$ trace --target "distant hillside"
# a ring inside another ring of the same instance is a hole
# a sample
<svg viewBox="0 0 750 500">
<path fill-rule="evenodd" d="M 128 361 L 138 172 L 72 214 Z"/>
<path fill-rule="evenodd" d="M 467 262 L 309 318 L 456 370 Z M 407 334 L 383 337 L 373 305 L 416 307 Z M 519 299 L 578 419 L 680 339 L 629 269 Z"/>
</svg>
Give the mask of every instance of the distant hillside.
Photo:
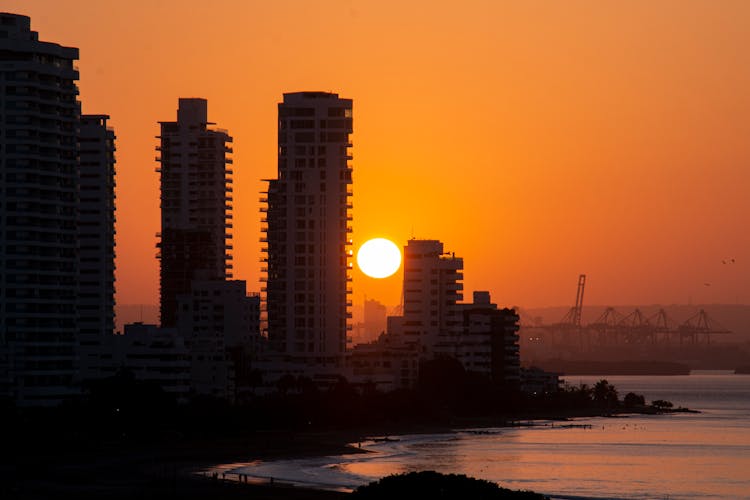
<svg viewBox="0 0 750 500">
<path fill-rule="evenodd" d="M 703 308 L 713 320 L 734 333 L 719 337 L 721 341 L 750 342 L 750 305 L 718 304 L 706 304 L 704 305 L 629 305 L 613 306 L 615 310 L 624 315 L 630 315 L 637 307 L 645 317 L 650 317 L 663 308 L 671 320 L 679 324 L 696 314 Z M 545 308 L 519 308 L 523 324 L 534 324 L 540 321 L 545 324 L 558 323 L 566 314 L 571 307 L 549 307 Z M 587 324 L 596 321 L 606 310 L 606 306 L 584 306 L 582 313 L 582 323 Z"/>
</svg>

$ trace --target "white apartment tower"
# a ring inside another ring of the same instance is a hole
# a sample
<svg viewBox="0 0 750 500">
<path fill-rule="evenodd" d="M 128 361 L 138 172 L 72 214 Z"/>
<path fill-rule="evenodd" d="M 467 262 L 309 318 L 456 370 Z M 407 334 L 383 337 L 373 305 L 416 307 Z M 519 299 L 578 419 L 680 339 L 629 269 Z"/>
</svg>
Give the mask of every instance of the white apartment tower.
<svg viewBox="0 0 750 500">
<path fill-rule="evenodd" d="M 192 280 L 199 276 L 201 280 L 224 280 L 231 277 L 231 235 L 229 231 L 232 226 L 232 160 L 229 156 L 232 139 L 226 130 L 211 128 L 207 115 L 207 100 L 198 98 L 179 98 L 176 122 L 160 122 L 161 128 L 159 152 L 161 189 L 161 226 L 159 256 L 161 262 L 160 281 L 160 305 L 161 325 L 165 327 L 176 326 L 177 295 L 189 293 Z"/>
<path fill-rule="evenodd" d="M 77 139 L 80 110 L 77 86 L 78 72 L 74 64 L 78 57 L 78 49 L 40 41 L 37 33 L 30 30 L 30 17 L 0 12 L 0 397 L 8 397 L 21 406 L 54 405 L 76 392 L 73 382 L 76 368 L 77 328 L 76 324 L 77 266 L 77 219 L 78 183 Z"/>
<path fill-rule="evenodd" d="M 111 364 L 111 353 L 105 354 L 105 347 L 114 331 L 115 279 L 115 228 L 115 133 L 108 125 L 108 115 L 81 115 L 79 142 L 80 187 L 78 216 L 79 266 L 78 317 L 80 376 L 82 380 L 102 377 L 102 367 Z"/>
<path fill-rule="evenodd" d="M 423 356 L 430 357 L 436 354 L 454 354 L 455 346 L 462 329 L 461 307 L 456 304 L 463 298 L 462 292 L 463 286 L 462 281 L 463 259 L 444 253 L 442 241 L 410 239 L 404 249 L 403 316 L 396 321 L 391 320 L 392 325 L 400 323 L 399 331 L 405 344 L 415 345 Z"/>
<path fill-rule="evenodd" d="M 269 181 L 267 196 L 261 199 L 268 205 L 262 208 L 265 236 L 260 240 L 267 244 L 264 296 L 267 334 L 272 348 L 290 360 L 316 366 L 340 364 L 346 348 L 351 316 L 350 285 L 352 168 L 351 164 L 352 100 L 339 98 L 337 94 L 322 92 L 285 93 L 283 102 L 278 104 L 278 177 Z"/>
</svg>

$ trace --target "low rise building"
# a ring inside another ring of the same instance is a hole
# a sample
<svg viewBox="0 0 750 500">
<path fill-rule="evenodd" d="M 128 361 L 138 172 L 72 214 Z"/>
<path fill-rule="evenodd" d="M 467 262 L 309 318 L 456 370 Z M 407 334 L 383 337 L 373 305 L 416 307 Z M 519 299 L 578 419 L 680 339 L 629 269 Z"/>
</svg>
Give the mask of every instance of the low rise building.
<svg viewBox="0 0 750 500">
<path fill-rule="evenodd" d="M 177 297 L 177 330 L 184 339 L 190 356 L 191 387 L 194 394 L 208 395 L 233 401 L 251 384 L 251 361 L 260 349 L 260 296 L 247 294 L 245 281 L 197 280 L 192 282 L 190 292 Z"/>
<path fill-rule="evenodd" d="M 174 395 L 178 401 L 186 401 L 190 391 L 190 361 L 187 349 L 183 340 L 174 328 L 161 328 L 156 325 L 139 323 L 125 325 L 123 335 L 112 335 L 112 362 L 110 375 L 114 375 L 118 371 L 123 369 L 133 373 L 136 380 L 151 382 L 157 384 L 167 393 Z"/>
<path fill-rule="evenodd" d="M 474 302 L 469 304 L 461 304 L 463 312 L 463 329 L 455 344 L 455 356 L 467 371 L 479 372 L 488 376 L 494 383 L 512 388 L 518 388 L 520 383 L 520 361 L 518 341 L 519 317 L 513 309 L 499 309 L 496 304 L 491 303 L 490 293 L 486 291 L 478 291 L 473 294 Z"/>
<path fill-rule="evenodd" d="M 376 389 L 386 392 L 403 388 L 412 388 L 416 386 L 419 369 L 419 352 L 415 347 L 398 342 L 392 335 L 383 334 L 375 341 L 355 346 L 349 353 L 347 361 L 347 379 L 354 384 L 373 384 Z"/>
</svg>

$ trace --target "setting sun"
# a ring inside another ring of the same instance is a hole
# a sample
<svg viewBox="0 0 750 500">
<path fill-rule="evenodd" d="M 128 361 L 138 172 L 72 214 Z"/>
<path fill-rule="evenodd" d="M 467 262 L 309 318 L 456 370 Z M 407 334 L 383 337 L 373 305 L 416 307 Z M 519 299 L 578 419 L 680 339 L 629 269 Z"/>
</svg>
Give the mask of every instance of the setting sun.
<svg viewBox="0 0 750 500">
<path fill-rule="evenodd" d="M 360 248 L 357 254 L 357 263 L 362 272 L 368 276 L 374 278 L 385 278 L 391 276 L 399 269 L 401 261 L 401 254 L 399 249 L 396 244 L 389 240 L 384 238 L 375 238 L 364 243 Z"/>
</svg>

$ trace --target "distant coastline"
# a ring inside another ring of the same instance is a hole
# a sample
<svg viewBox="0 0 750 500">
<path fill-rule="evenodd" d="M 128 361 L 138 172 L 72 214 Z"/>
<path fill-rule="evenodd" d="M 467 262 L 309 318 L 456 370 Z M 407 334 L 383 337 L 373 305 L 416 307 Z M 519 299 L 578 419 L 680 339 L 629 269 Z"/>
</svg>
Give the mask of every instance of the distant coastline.
<svg viewBox="0 0 750 500">
<path fill-rule="evenodd" d="M 607 376 L 618 375 L 689 375 L 691 370 L 687 364 L 665 361 L 599 361 L 550 359 L 539 363 L 539 367 L 545 370 L 566 375 L 603 375 Z"/>
</svg>

